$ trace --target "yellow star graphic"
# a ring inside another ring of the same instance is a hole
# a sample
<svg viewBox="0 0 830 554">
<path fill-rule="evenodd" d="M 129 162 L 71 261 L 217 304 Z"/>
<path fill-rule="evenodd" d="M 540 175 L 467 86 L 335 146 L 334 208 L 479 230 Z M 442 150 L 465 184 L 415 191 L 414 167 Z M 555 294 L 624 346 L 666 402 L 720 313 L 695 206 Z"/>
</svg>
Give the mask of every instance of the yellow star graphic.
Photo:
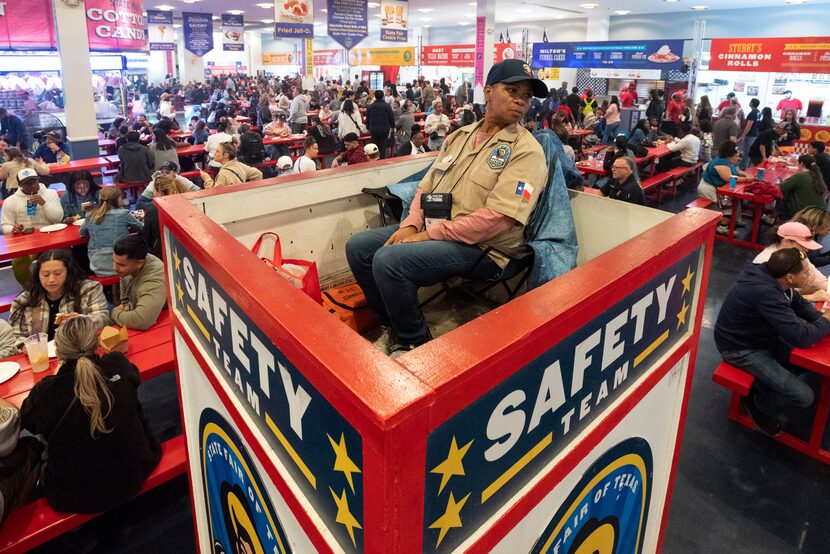
<svg viewBox="0 0 830 554">
<path fill-rule="evenodd" d="M 438 548 L 450 528 L 458 528 L 463 527 L 459 513 L 470 496 L 470 492 L 459 502 L 455 501 L 453 493 L 450 491 L 447 507 L 445 513 L 437 520 L 428 527 L 431 529 L 440 529 L 438 540 L 436 546 Z"/>
<path fill-rule="evenodd" d="M 691 282 L 693 277 L 695 273 L 691 271 L 691 267 L 688 267 L 686 277 L 681 281 L 683 284 L 683 295 L 686 291 L 691 292 Z"/>
<path fill-rule="evenodd" d="M 473 441 L 471 441 L 460 449 L 457 446 L 456 438 L 453 436 L 449 452 L 447 458 L 432 470 L 431 473 L 442 474 L 442 480 L 439 489 L 438 495 L 440 495 L 443 489 L 453 475 L 463 476 L 465 473 L 462 461 Z"/>
<path fill-rule="evenodd" d="M 350 511 L 345 489 L 344 488 L 342 494 L 339 498 L 334 491 L 329 487 L 330 491 L 337 506 L 336 522 L 342 524 L 346 527 L 354 546 L 356 546 L 356 543 L 354 533 L 354 528 L 362 529 L 362 527 Z"/>
<path fill-rule="evenodd" d="M 181 260 L 176 250 L 174 250 L 173 253 L 174 262 L 175 266 L 175 272 L 180 273 Z"/>
<path fill-rule="evenodd" d="M 183 290 L 179 281 L 177 280 L 176 284 L 177 296 L 177 303 L 182 303 L 184 294 Z"/>
<path fill-rule="evenodd" d="M 353 484 L 352 473 L 361 473 L 360 469 L 349 457 L 343 433 L 341 433 L 339 444 L 334 441 L 328 433 L 327 436 L 336 455 L 336 458 L 333 467 L 334 471 L 339 471 L 343 472 L 348 482 L 353 493 L 355 489 Z"/>
<path fill-rule="evenodd" d="M 686 303 L 685 298 L 683 301 L 682 307 L 680 311 L 677 315 L 678 320 L 677 329 L 686 323 L 686 317 L 689 307 Z"/>
</svg>

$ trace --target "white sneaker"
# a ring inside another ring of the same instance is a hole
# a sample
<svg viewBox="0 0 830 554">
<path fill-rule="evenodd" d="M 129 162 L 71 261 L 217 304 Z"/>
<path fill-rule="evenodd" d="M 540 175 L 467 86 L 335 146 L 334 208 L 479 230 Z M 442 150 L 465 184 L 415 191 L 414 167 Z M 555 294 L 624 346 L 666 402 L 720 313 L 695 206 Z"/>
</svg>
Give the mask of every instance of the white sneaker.
<svg viewBox="0 0 830 554">
<path fill-rule="evenodd" d="M 720 224 L 718 224 L 716 229 L 716 233 L 720 235 L 727 236 L 728 236 L 729 232 L 729 228 L 728 225 Z"/>
</svg>

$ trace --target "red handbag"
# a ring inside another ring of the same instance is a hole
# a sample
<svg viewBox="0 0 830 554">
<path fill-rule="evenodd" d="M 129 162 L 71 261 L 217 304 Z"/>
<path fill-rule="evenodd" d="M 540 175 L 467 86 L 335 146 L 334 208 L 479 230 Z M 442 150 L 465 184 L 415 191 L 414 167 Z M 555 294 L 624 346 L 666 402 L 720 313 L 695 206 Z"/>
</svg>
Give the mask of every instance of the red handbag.
<svg viewBox="0 0 830 554">
<path fill-rule="evenodd" d="M 294 286 L 302 291 L 316 302 L 322 305 L 322 298 L 318 272 L 316 262 L 296 259 L 282 259 L 280 237 L 274 232 L 265 232 L 257 239 L 251 251 Z M 274 246 L 270 257 L 263 257 L 260 253 L 263 239 L 268 236 L 274 236 Z"/>
</svg>

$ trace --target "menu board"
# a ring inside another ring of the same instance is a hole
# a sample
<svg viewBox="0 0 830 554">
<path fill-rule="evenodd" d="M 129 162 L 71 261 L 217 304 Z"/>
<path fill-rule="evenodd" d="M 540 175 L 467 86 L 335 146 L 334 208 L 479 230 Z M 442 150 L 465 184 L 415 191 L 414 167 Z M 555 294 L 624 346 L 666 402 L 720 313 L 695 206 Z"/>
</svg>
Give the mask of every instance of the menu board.
<svg viewBox="0 0 830 554">
<path fill-rule="evenodd" d="M 830 37 L 795 37 L 791 38 L 728 39 L 712 39 L 711 44 L 709 70 L 803 73 L 817 73 L 826 72 L 830 62 Z"/>
<path fill-rule="evenodd" d="M 182 12 L 184 36 L 184 45 L 187 50 L 198 56 L 203 56 L 213 49 L 213 28 L 212 15 L 209 13 L 202 13 Z"/>
<path fill-rule="evenodd" d="M 368 15 L 367 2 L 359 0 L 328 0 L 328 35 L 345 48 L 350 50 L 368 35 Z"/>
<path fill-rule="evenodd" d="M 428 66 L 443 66 L 466 67 L 473 67 L 475 59 L 475 44 L 463 44 L 460 45 L 423 46 L 421 50 L 421 65 Z M 510 43 L 498 43 L 494 45 L 494 63 L 498 63 L 506 59 L 513 59 L 517 50 L 517 45 Z"/>
<path fill-rule="evenodd" d="M 615 68 L 638 69 L 680 69 L 682 62 L 683 40 L 646 40 L 644 41 L 582 42 L 566 43 L 537 43 L 533 44 L 532 67 L 537 68 L 553 67 L 566 68 Z"/>
</svg>

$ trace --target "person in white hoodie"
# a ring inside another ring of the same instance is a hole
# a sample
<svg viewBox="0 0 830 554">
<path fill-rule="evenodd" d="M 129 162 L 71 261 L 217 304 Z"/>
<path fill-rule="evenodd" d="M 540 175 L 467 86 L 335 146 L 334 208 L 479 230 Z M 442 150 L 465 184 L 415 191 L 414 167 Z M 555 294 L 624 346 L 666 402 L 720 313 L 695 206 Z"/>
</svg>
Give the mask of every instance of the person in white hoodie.
<svg viewBox="0 0 830 554">
<path fill-rule="evenodd" d="M 18 171 L 17 178 L 19 186 L 16 192 L 5 200 L 1 211 L 0 222 L 3 234 L 21 233 L 28 228 L 38 229 L 53 224 L 60 223 L 63 219 L 63 211 L 58 194 L 40 183 L 37 172 L 31 168 L 25 168 Z M 37 255 L 29 255 L 13 259 L 12 264 L 13 272 L 17 281 L 26 289 L 31 281 L 32 277 L 30 266 Z"/>
</svg>

